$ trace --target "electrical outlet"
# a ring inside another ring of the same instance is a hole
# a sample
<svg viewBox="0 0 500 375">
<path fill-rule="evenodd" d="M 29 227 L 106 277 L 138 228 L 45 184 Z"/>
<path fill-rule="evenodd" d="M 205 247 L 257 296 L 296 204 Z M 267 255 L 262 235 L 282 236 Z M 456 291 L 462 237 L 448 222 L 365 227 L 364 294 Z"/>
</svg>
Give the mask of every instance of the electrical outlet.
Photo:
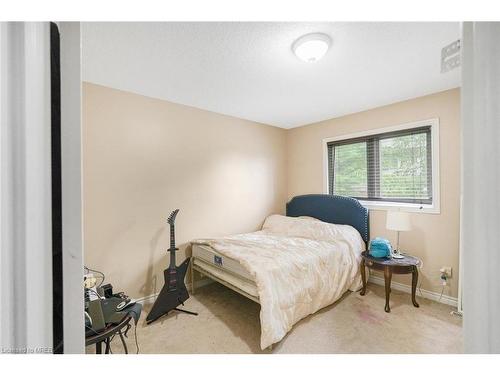
<svg viewBox="0 0 500 375">
<path fill-rule="evenodd" d="M 84 287 L 88 289 L 95 287 L 96 283 L 97 285 L 97 280 L 92 273 L 89 273 L 84 275 Z"/>
<path fill-rule="evenodd" d="M 440 270 L 441 274 L 446 276 L 446 278 L 451 278 L 452 276 L 452 267 L 448 266 L 443 266 Z"/>
</svg>

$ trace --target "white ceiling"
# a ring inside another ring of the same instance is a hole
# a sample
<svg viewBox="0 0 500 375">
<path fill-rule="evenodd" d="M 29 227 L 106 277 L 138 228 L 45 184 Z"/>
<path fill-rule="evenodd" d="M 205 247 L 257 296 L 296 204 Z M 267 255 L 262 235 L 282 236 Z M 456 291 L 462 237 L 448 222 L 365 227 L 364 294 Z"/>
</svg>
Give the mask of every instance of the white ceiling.
<svg viewBox="0 0 500 375">
<path fill-rule="evenodd" d="M 83 41 L 83 79 L 94 83 L 212 111 L 281 127 L 290 128 L 384 105 L 460 86 L 460 69 L 444 74 L 440 73 L 440 48 L 459 38 L 459 23 L 169 23 L 160 23 L 84 23 L 82 27 Z M 327 55 L 317 63 L 305 63 L 296 58 L 291 51 L 291 45 L 295 39 L 308 32 L 322 32 L 331 36 L 333 43 Z"/>
</svg>

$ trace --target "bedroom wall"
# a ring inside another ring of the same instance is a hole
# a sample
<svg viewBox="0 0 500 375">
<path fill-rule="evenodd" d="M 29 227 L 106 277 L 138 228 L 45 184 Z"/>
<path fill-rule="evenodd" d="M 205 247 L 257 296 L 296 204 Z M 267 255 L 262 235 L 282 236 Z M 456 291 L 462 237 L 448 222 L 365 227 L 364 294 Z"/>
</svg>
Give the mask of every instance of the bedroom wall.
<svg viewBox="0 0 500 375">
<path fill-rule="evenodd" d="M 186 242 L 192 239 L 252 231 L 259 229 L 265 217 L 272 213 L 283 213 L 286 200 L 286 130 L 273 127 L 84 82 L 83 87 L 83 165 L 84 197 L 84 233 L 85 265 L 104 272 L 116 291 L 123 291 L 135 298 L 151 295 L 163 285 L 163 270 L 169 265 L 165 251 L 169 245 L 169 234 L 166 219 L 173 208 L 181 209 L 176 221 L 176 238 L 180 249 L 178 263 L 191 251 Z"/>
<path fill-rule="evenodd" d="M 458 291 L 459 237 L 460 157 L 460 92 L 458 88 L 346 116 L 292 129 L 287 132 L 287 160 L 288 198 L 301 194 L 323 192 L 323 160 L 322 139 L 331 137 L 437 117 L 440 119 L 440 186 L 441 208 L 440 214 L 412 213 L 411 217 L 413 228 L 412 232 L 402 232 L 400 242 L 403 249 L 422 258 L 424 264 L 420 274 L 421 288 L 440 293 L 439 270 L 442 266 L 453 266 L 453 276 L 443 294 L 457 298 Z M 370 210 L 370 231 L 372 237 L 382 236 L 395 241 L 395 233 L 385 230 L 386 211 Z M 409 285 L 411 277 L 394 275 L 393 280 Z"/>
</svg>

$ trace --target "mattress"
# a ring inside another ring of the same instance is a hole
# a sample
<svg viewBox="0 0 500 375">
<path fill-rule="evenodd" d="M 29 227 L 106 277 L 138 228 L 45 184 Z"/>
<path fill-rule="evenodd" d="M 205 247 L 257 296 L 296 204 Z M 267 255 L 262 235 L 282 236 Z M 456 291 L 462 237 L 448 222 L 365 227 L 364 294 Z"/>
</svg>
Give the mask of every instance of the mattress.
<svg viewBox="0 0 500 375">
<path fill-rule="evenodd" d="M 257 287 L 256 286 L 254 277 L 236 260 L 220 253 L 208 245 L 193 244 L 192 251 L 194 267 L 195 266 L 202 269 L 208 273 L 219 278 L 253 296 L 258 297 Z"/>
</svg>

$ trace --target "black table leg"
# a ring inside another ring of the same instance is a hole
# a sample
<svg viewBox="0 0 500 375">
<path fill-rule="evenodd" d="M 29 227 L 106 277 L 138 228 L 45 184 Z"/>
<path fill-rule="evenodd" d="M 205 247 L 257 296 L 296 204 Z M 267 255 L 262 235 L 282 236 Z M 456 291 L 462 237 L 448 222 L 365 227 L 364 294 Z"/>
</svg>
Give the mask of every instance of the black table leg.
<svg viewBox="0 0 500 375">
<path fill-rule="evenodd" d="M 413 268 L 412 275 L 412 302 L 414 306 L 418 308 L 419 306 L 419 305 L 416 300 L 416 289 L 418 281 L 418 271 L 417 267 L 414 266 Z"/>
<path fill-rule="evenodd" d="M 102 342 L 100 341 L 101 342 L 97 342 L 96 345 L 96 354 L 102 354 Z"/>
<path fill-rule="evenodd" d="M 389 266 L 385 266 L 384 270 L 385 290 L 386 303 L 385 306 L 385 312 L 389 313 L 390 311 L 390 306 L 389 302 L 390 300 L 391 284 L 392 274 L 392 270 Z"/>
<path fill-rule="evenodd" d="M 125 341 L 123 337 L 123 335 L 120 330 L 119 335 L 121 340 L 124 347 L 125 354 L 128 354 L 128 349 Z"/>
<path fill-rule="evenodd" d="M 365 262 L 364 258 L 362 258 L 360 266 L 360 270 L 362 279 L 362 289 L 360 293 L 361 296 L 364 296 L 366 292 L 366 285 Z"/>
<path fill-rule="evenodd" d="M 110 337 L 106 338 L 105 343 L 106 344 L 105 349 L 105 354 L 109 354 L 110 352 L 110 338 L 108 338 Z"/>
</svg>

